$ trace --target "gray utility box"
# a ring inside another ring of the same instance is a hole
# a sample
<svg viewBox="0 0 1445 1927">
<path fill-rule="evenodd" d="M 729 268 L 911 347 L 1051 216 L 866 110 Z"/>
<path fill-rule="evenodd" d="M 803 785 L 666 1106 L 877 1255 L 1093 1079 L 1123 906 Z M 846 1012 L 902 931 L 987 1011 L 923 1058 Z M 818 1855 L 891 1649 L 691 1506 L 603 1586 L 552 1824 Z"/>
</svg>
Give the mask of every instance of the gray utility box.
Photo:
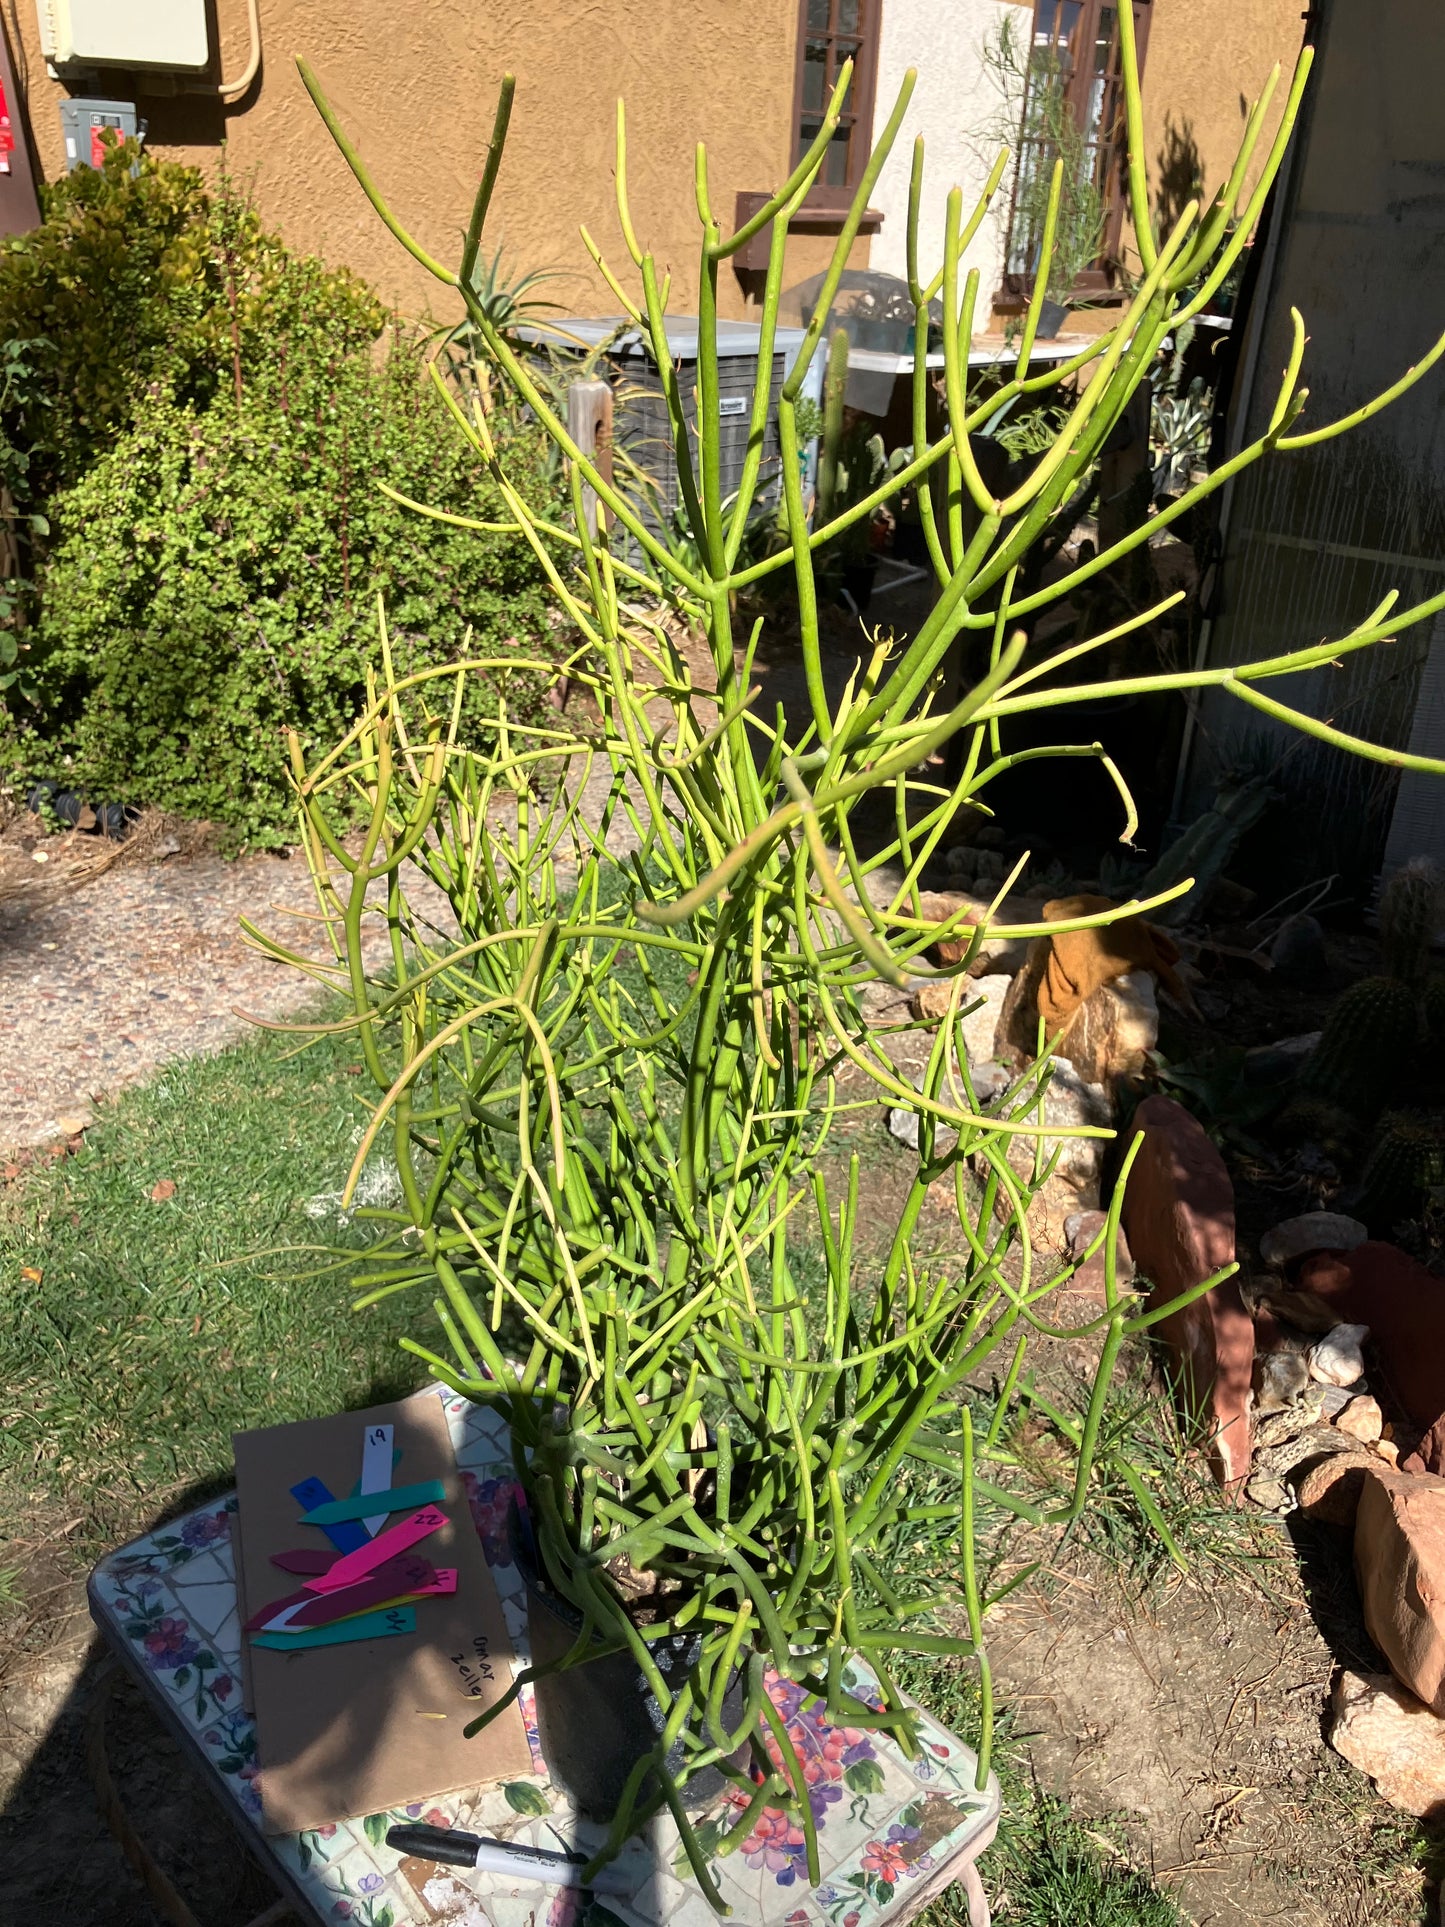
<svg viewBox="0 0 1445 1927">
<path fill-rule="evenodd" d="M 126 101 L 80 97 L 62 100 L 60 109 L 68 172 L 83 166 L 100 168 L 105 150 L 103 136 L 109 131 L 119 140 L 144 138 L 145 124 L 138 121 L 136 104 Z"/>
<path fill-rule="evenodd" d="M 615 463 L 614 484 L 634 501 L 646 525 L 656 533 L 671 522 L 681 500 L 676 457 L 659 368 L 640 332 L 633 328 L 611 343 L 592 372 L 608 380 L 614 389 L 614 448 L 626 459 Z M 718 323 L 721 482 L 724 499 L 735 493 L 742 478 L 759 363 L 760 329 L 751 323 Z M 769 381 L 770 399 L 755 512 L 776 505 L 780 497 L 780 452 L 776 411 L 779 392 L 802 346 L 802 329 L 777 329 Z M 588 352 L 615 335 L 622 321 L 617 318 L 562 319 L 524 333 L 558 360 L 574 356 L 580 364 Z M 698 462 L 697 407 L 698 324 L 695 317 L 674 317 L 667 322 L 667 339 L 689 428 L 694 465 Z M 804 390 L 819 399 L 824 358 L 815 355 Z"/>
</svg>

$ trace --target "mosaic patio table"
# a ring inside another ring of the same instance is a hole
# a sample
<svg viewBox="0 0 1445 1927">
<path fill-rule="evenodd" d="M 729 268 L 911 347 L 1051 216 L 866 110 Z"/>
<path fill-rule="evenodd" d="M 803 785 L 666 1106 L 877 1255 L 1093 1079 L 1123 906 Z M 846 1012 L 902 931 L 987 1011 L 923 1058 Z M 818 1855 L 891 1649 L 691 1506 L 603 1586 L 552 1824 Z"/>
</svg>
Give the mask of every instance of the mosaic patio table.
<svg viewBox="0 0 1445 1927">
<path fill-rule="evenodd" d="M 263 1834 L 254 1724 L 241 1704 L 241 1640 L 230 1535 L 233 1494 L 195 1510 L 106 1557 L 91 1574 L 88 1597 L 95 1622 L 151 1701 L 210 1777 L 254 1851 L 303 1919 L 380 1927 L 713 1927 L 716 1917 L 692 1877 L 670 1818 L 656 1821 L 616 1863 L 635 1883 L 625 1897 L 600 1900 L 489 1873 L 457 1870 L 400 1855 L 384 1841 L 390 1825 L 418 1820 L 553 1849 L 592 1848 L 604 1830 L 576 1815 L 562 1790 L 549 1784 L 528 1688 L 520 1696 L 535 1770 L 531 1776 L 288 1835 Z M 790 1681 L 772 1677 L 768 1686 L 804 1763 L 819 1842 L 822 1883 L 807 1887 L 803 1830 L 784 1812 L 766 1809 L 742 1846 L 712 1864 L 733 1921 L 775 1927 L 897 1927 L 955 1881 L 963 1883 L 973 1927 L 987 1927 L 989 1912 L 974 1862 L 995 1835 L 1000 1805 L 996 1781 L 976 1791 L 976 1755 L 958 1738 L 921 1714 L 919 1759 L 911 1761 L 881 1734 L 829 1725 L 821 1703 Z M 495 1415 L 448 1392 L 443 1398 L 463 1484 L 509 1627 L 519 1668 L 528 1662 L 526 1590 L 511 1557 L 506 1525 L 514 1478 L 505 1429 Z M 700 1821 L 704 1842 L 719 1837 L 733 1818 L 728 1794 Z M 856 1660 L 845 1683 L 860 1698 L 876 1700 L 874 1677 Z"/>
</svg>

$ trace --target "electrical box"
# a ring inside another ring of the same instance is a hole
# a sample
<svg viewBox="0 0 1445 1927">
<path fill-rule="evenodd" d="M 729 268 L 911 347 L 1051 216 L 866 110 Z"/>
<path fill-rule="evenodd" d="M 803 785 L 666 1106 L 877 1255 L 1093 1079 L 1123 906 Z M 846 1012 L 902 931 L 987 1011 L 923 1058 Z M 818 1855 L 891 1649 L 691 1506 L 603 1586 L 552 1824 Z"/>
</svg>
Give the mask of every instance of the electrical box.
<svg viewBox="0 0 1445 1927">
<path fill-rule="evenodd" d="M 42 50 L 51 67 L 58 70 L 113 67 L 135 70 L 157 69 L 186 73 L 202 73 L 209 63 L 206 0 L 37 0 Z"/>
<path fill-rule="evenodd" d="M 135 103 L 112 100 L 73 98 L 62 102 L 60 108 L 68 172 L 85 165 L 99 169 L 104 159 L 104 132 L 111 129 L 120 140 L 144 137 L 144 123 L 138 122 Z"/>
</svg>

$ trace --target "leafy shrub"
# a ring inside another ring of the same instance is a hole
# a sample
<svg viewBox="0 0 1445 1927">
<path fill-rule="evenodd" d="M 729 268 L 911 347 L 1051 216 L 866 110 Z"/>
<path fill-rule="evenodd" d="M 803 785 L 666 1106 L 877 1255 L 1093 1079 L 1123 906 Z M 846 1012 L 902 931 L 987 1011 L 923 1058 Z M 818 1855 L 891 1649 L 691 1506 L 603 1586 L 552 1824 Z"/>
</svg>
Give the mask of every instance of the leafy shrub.
<svg viewBox="0 0 1445 1927">
<path fill-rule="evenodd" d="M 223 174 L 220 191 L 212 196 L 199 170 L 155 159 L 127 143 L 111 146 L 100 169 L 80 168 L 42 189 L 44 220 L 39 228 L 0 245 L 0 339 L 32 343 L 31 408 L 25 426 L 32 484 L 49 492 L 84 476 L 98 454 L 131 426 L 147 397 L 158 390 L 203 407 L 216 395 L 317 347 L 332 355 L 380 336 L 387 311 L 358 276 L 288 252 Z"/>
<path fill-rule="evenodd" d="M 47 567 L 44 612 L 30 660 L 50 763 L 60 760 L 73 786 L 221 823 L 247 843 L 277 842 L 290 819 L 281 733 L 289 723 L 307 738 L 335 739 L 356 715 L 377 649 L 377 591 L 383 595 L 400 668 L 482 654 L 546 633 L 537 571 L 529 551 L 513 538 L 460 531 L 392 503 L 375 484 L 380 480 L 438 507 L 484 519 L 503 510 L 436 396 L 420 385 L 414 351 L 397 341 L 379 368 L 359 358 L 336 369 L 329 408 L 319 416 L 263 394 L 241 406 L 220 398 L 207 408 L 163 398 L 64 497 L 64 530 Z M 537 677 L 519 677 L 513 701 L 535 713 L 543 695 Z"/>
<path fill-rule="evenodd" d="M 0 741 L 18 774 L 55 777 L 95 797 L 146 803 L 220 824 L 237 841 L 273 845 L 292 834 L 282 731 L 334 740 L 357 714 L 377 651 L 377 594 L 383 595 L 399 668 L 518 650 L 532 656 L 548 636 L 539 566 L 521 538 L 461 531 L 388 500 L 378 485 L 475 520 L 504 518 L 504 505 L 425 374 L 422 339 L 398 327 L 358 277 L 287 250 L 225 179 L 212 195 L 198 171 L 140 156 L 128 145 L 48 190 L 43 227 L 0 249 L 0 336 L 26 344 L 24 389 L 0 390 L 0 445 L 51 542 L 35 559 L 30 630 L 0 655 Z M 495 424 L 538 501 L 554 488 L 535 429 L 515 415 Z M 516 714 L 540 712 L 541 680 L 517 673 L 507 694 Z"/>
</svg>

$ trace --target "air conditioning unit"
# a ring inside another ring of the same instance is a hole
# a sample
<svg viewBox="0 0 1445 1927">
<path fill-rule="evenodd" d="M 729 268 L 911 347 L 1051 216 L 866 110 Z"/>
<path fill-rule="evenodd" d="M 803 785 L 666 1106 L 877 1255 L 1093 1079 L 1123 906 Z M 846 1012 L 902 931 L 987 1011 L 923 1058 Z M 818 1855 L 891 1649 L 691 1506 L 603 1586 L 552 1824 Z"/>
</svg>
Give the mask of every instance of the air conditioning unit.
<svg viewBox="0 0 1445 1927">
<path fill-rule="evenodd" d="M 133 70 L 163 70 L 181 73 L 203 73 L 210 61 L 205 0 L 36 0 L 42 51 L 51 70 L 77 70 L 116 67 Z"/>
<path fill-rule="evenodd" d="M 523 334 L 556 358 L 584 360 L 588 353 L 608 343 L 593 372 L 606 378 L 614 388 L 614 449 L 625 459 L 616 465 L 615 484 L 635 501 L 643 522 L 659 535 L 670 525 L 681 501 L 676 457 L 661 374 L 648 342 L 637 328 L 622 329 L 622 318 L 562 319 Z M 760 330 L 754 323 L 719 322 L 718 329 L 721 484 L 725 502 L 741 484 L 759 368 Z M 780 498 L 781 457 L 776 414 L 779 392 L 802 346 L 804 330 L 777 329 L 771 366 L 768 372 L 770 398 L 755 514 L 776 506 Z M 698 458 L 698 324 L 694 317 L 673 317 L 667 321 L 667 345 L 676 373 L 696 465 Z M 824 358 L 816 356 L 805 387 L 819 400 Z"/>
</svg>

